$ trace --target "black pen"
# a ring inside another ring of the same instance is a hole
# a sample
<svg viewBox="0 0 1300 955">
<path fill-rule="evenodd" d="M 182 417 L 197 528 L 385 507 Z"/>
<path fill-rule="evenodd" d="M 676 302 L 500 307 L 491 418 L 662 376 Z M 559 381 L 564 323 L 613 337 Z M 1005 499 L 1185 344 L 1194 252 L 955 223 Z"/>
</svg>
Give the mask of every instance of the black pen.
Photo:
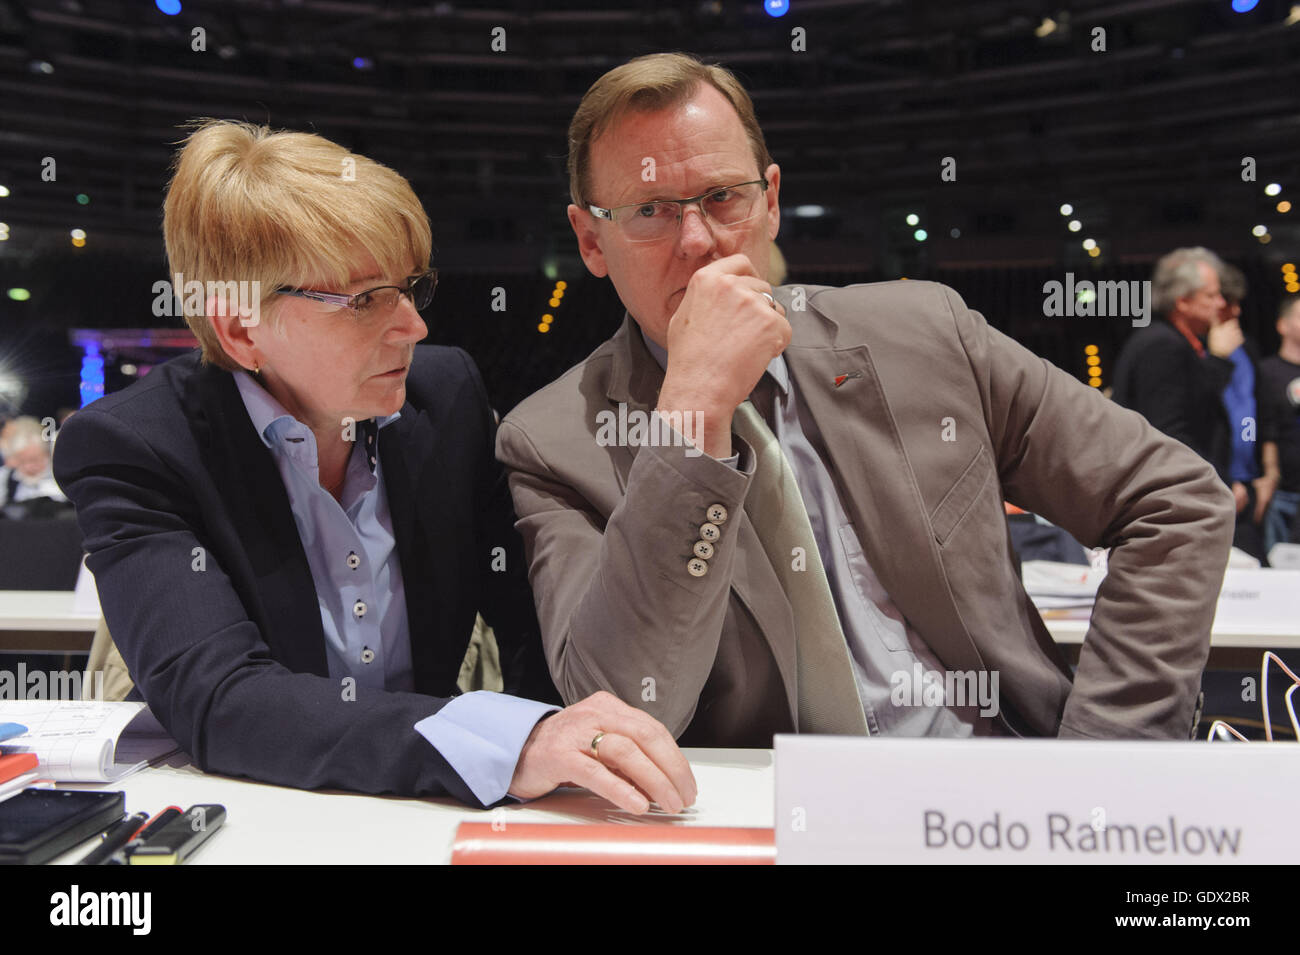
<svg viewBox="0 0 1300 955">
<path fill-rule="evenodd" d="M 122 865 L 127 864 L 127 858 L 132 850 L 143 843 L 150 835 L 156 833 L 169 822 L 181 814 L 181 809 L 176 806 L 169 806 L 149 819 L 147 823 L 138 829 L 128 841 L 114 852 L 106 864 Z"/>
<path fill-rule="evenodd" d="M 127 844 L 148 818 L 148 813 L 140 812 L 123 818 L 107 829 L 100 844 L 78 861 L 77 865 L 101 865 L 107 863 L 111 856 Z"/>
</svg>

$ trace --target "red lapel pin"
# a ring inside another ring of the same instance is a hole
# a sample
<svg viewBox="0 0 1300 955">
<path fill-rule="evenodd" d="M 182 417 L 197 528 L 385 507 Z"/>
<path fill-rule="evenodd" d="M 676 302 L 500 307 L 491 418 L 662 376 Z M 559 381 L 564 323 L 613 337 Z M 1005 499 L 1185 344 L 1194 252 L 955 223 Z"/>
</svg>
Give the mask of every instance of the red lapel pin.
<svg viewBox="0 0 1300 955">
<path fill-rule="evenodd" d="M 841 386 L 846 380 L 853 379 L 859 379 L 863 377 L 861 372 L 857 372 L 853 372 L 837 375 L 834 379 L 834 386 L 837 388 Z"/>
</svg>

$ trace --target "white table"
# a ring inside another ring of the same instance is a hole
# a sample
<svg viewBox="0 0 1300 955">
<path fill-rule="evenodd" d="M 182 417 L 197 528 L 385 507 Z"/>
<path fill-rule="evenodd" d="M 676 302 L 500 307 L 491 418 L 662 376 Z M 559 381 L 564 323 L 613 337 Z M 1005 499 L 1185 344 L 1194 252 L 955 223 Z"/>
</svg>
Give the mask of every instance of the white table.
<svg viewBox="0 0 1300 955">
<path fill-rule="evenodd" d="M 99 611 L 89 612 L 76 609 L 76 591 L 0 591 L 0 650 L 20 652 L 55 653 L 87 652 L 100 619 Z"/>
<path fill-rule="evenodd" d="M 148 769 L 113 784 L 67 784 L 68 788 L 124 790 L 127 812 L 156 812 L 171 804 L 185 809 L 194 804 L 217 803 L 227 807 L 225 826 L 204 844 L 189 864 L 448 864 L 457 825 L 462 822 L 603 823 L 655 826 L 715 826 L 772 828 L 774 815 L 774 775 L 772 750 L 685 749 L 699 787 L 697 804 L 681 815 L 653 813 L 637 817 L 586 791 L 564 790 L 534 801 L 485 811 L 470 809 L 452 800 L 365 796 L 338 792 L 312 792 L 206 774 L 189 764 L 183 756 L 174 757 L 169 765 Z M 55 864 L 72 864 L 95 844 L 94 839 L 55 860 Z"/>
</svg>

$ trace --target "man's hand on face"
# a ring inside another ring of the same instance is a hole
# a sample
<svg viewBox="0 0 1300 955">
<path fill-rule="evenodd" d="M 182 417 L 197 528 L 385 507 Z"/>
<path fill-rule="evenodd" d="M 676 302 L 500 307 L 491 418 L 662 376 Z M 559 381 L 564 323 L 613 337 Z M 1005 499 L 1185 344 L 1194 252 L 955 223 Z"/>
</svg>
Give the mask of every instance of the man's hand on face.
<svg viewBox="0 0 1300 955">
<path fill-rule="evenodd" d="M 1208 349 L 1212 354 L 1222 358 L 1227 358 L 1241 346 L 1245 340 L 1238 320 L 1232 319 L 1215 324 L 1210 329 L 1208 335 Z"/>
<path fill-rule="evenodd" d="M 749 396 L 771 360 L 788 346 L 792 332 L 783 307 L 768 300 L 772 289 L 744 254 L 734 254 L 709 263 L 694 273 L 667 330 L 668 365 L 657 408 L 661 412 L 693 412 L 701 416 L 703 431 L 702 450 L 716 459 L 731 456 L 731 418 L 737 406 Z"/>
<path fill-rule="evenodd" d="M 648 811 L 650 801 L 673 813 L 693 804 L 698 792 L 690 766 L 671 735 L 658 720 L 626 704 L 607 692 L 601 691 L 538 722 L 521 752 L 509 790 L 510 795 L 525 799 L 541 796 L 560 786 L 576 784 L 585 787 L 623 809 L 638 814 Z M 591 743 L 599 735 L 600 740 L 594 752 Z"/>
</svg>

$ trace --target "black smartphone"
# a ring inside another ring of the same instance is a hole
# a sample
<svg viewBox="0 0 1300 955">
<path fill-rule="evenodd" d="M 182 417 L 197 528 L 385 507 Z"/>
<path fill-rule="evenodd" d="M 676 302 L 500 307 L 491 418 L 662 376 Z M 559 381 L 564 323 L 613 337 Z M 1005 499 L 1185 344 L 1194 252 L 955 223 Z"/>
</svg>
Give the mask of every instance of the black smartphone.
<svg viewBox="0 0 1300 955">
<path fill-rule="evenodd" d="M 43 864 L 105 829 L 124 816 L 124 792 L 114 792 L 28 788 L 0 803 L 0 864 Z"/>
</svg>

